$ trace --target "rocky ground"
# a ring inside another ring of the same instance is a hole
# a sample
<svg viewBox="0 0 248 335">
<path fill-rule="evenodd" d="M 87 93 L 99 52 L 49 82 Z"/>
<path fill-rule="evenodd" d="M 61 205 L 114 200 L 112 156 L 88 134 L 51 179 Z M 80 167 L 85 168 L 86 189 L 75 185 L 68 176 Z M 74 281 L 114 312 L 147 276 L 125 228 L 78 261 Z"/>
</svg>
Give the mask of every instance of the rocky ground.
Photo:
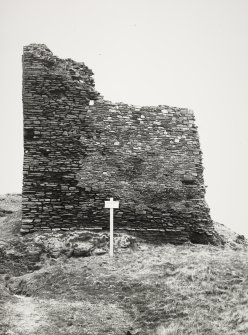
<svg viewBox="0 0 248 335">
<path fill-rule="evenodd" d="M 248 333 L 248 269 L 247 242 L 244 237 L 232 232 L 220 224 L 216 224 L 216 228 L 223 238 L 223 245 L 218 247 L 188 244 L 179 246 L 169 245 L 150 245 L 139 239 L 127 235 L 115 234 L 115 258 L 110 258 L 108 254 L 109 237 L 107 233 L 96 233 L 85 231 L 46 233 L 37 233 L 24 236 L 19 235 L 21 219 L 20 209 L 21 195 L 9 195 L 0 197 L 0 335 L 96 335 L 101 334 L 166 335 L 185 334 L 199 335 L 203 334 L 212 335 L 216 334 L 235 335 Z"/>
</svg>

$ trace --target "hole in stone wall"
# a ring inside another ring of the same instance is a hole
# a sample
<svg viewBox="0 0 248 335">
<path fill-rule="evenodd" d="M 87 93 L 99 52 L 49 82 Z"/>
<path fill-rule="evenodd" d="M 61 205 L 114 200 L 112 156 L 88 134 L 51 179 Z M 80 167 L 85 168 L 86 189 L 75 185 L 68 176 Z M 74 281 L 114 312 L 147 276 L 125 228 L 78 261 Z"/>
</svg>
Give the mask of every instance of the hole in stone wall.
<svg viewBox="0 0 248 335">
<path fill-rule="evenodd" d="M 27 140 L 32 140 L 34 137 L 34 129 L 32 128 L 24 128 L 24 139 Z"/>
<path fill-rule="evenodd" d="M 182 183 L 185 185 L 194 185 L 195 183 L 195 181 L 193 180 L 182 180 Z"/>
<path fill-rule="evenodd" d="M 94 100 L 90 100 L 89 104 L 90 106 L 94 105 Z"/>
<path fill-rule="evenodd" d="M 58 99 L 60 99 L 65 96 L 64 91 L 65 90 L 57 89 L 53 89 L 55 90 L 50 90 L 50 94 L 53 98 Z"/>
<path fill-rule="evenodd" d="M 193 232 L 190 235 L 190 242 L 196 244 L 208 244 L 209 240 L 208 236 L 205 233 Z"/>
<path fill-rule="evenodd" d="M 49 156 L 50 150 L 45 148 L 41 148 L 40 150 L 42 154 L 46 157 L 48 157 Z"/>
</svg>

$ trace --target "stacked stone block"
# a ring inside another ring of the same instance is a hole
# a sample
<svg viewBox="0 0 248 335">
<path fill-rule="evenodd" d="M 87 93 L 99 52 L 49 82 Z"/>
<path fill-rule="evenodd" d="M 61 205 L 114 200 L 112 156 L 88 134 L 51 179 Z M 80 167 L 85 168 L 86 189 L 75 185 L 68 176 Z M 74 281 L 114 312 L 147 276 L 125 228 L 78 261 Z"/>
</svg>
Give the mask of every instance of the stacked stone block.
<svg viewBox="0 0 248 335">
<path fill-rule="evenodd" d="M 23 202 L 22 206 L 23 218 L 22 232 L 26 233 L 43 229 L 61 229 L 65 230 L 78 229 L 108 229 L 109 213 L 104 207 L 104 201 L 111 197 L 120 201 L 120 209 L 115 211 L 115 230 L 124 231 L 155 241 L 178 243 L 189 241 L 200 243 L 216 242 L 216 236 L 204 197 L 205 191 L 203 176 L 202 157 L 194 115 L 190 110 L 162 105 L 142 107 L 106 101 L 95 91 L 92 71 L 82 63 L 75 62 L 70 59 L 62 60 L 52 54 L 45 45 L 32 44 L 24 48 L 23 63 L 24 147 Z"/>
</svg>

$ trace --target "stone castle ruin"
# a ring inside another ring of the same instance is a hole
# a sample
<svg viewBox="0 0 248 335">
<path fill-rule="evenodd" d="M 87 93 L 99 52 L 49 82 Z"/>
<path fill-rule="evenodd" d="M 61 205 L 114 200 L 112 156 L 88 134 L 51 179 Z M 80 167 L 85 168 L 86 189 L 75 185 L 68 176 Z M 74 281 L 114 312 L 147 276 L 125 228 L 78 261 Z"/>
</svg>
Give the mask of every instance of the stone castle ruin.
<svg viewBox="0 0 248 335">
<path fill-rule="evenodd" d="M 68 59 L 63 60 L 57 57 L 43 44 L 31 44 L 24 47 L 23 62 L 24 157 L 22 216 L 22 234 L 41 230 L 108 229 L 109 221 L 109 211 L 104 208 L 104 201 L 112 197 L 120 202 L 120 208 L 115 211 L 115 230 L 132 233 L 152 241 L 179 243 L 189 241 L 199 243 L 215 243 L 216 237 L 208 208 L 204 199 L 205 191 L 203 176 L 202 155 L 193 113 L 189 109 L 172 107 L 164 105 L 139 107 L 122 103 L 114 103 L 104 100 L 94 88 L 93 72 L 84 64 Z"/>
</svg>

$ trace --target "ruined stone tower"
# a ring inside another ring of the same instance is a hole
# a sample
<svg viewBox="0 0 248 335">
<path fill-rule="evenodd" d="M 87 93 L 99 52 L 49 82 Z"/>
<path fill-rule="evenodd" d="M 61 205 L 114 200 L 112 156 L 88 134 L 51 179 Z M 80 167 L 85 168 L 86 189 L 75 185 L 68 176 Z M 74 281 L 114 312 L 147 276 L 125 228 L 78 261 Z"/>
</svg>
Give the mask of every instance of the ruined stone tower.
<svg viewBox="0 0 248 335">
<path fill-rule="evenodd" d="M 208 208 L 204 200 L 205 190 L 203 178 L 202 155 L 193 113 L 189 109 L 170 107 L 165 105 L 140 107 L 104 100 L 94 88 L 93 72 L 83 63 L 79 63 L 69 59 L 62 60 L 57 57 L 43 44 L 32 44 L 24 47 L 23 62 L 24 155 L 22 216 L 23 220 L 21 232 L 26 233 L 38 230 L 107 229 L 109 220 L 109 213 L 104 208 L 104 201 L 111 197 L 120 201 L 120 208 L 115 213 L 115 229 L 132 233 L 154 241 L 181 243 L 188 241 L 203 243 L 215 242 L 216 238 Z"/>
</svg>

